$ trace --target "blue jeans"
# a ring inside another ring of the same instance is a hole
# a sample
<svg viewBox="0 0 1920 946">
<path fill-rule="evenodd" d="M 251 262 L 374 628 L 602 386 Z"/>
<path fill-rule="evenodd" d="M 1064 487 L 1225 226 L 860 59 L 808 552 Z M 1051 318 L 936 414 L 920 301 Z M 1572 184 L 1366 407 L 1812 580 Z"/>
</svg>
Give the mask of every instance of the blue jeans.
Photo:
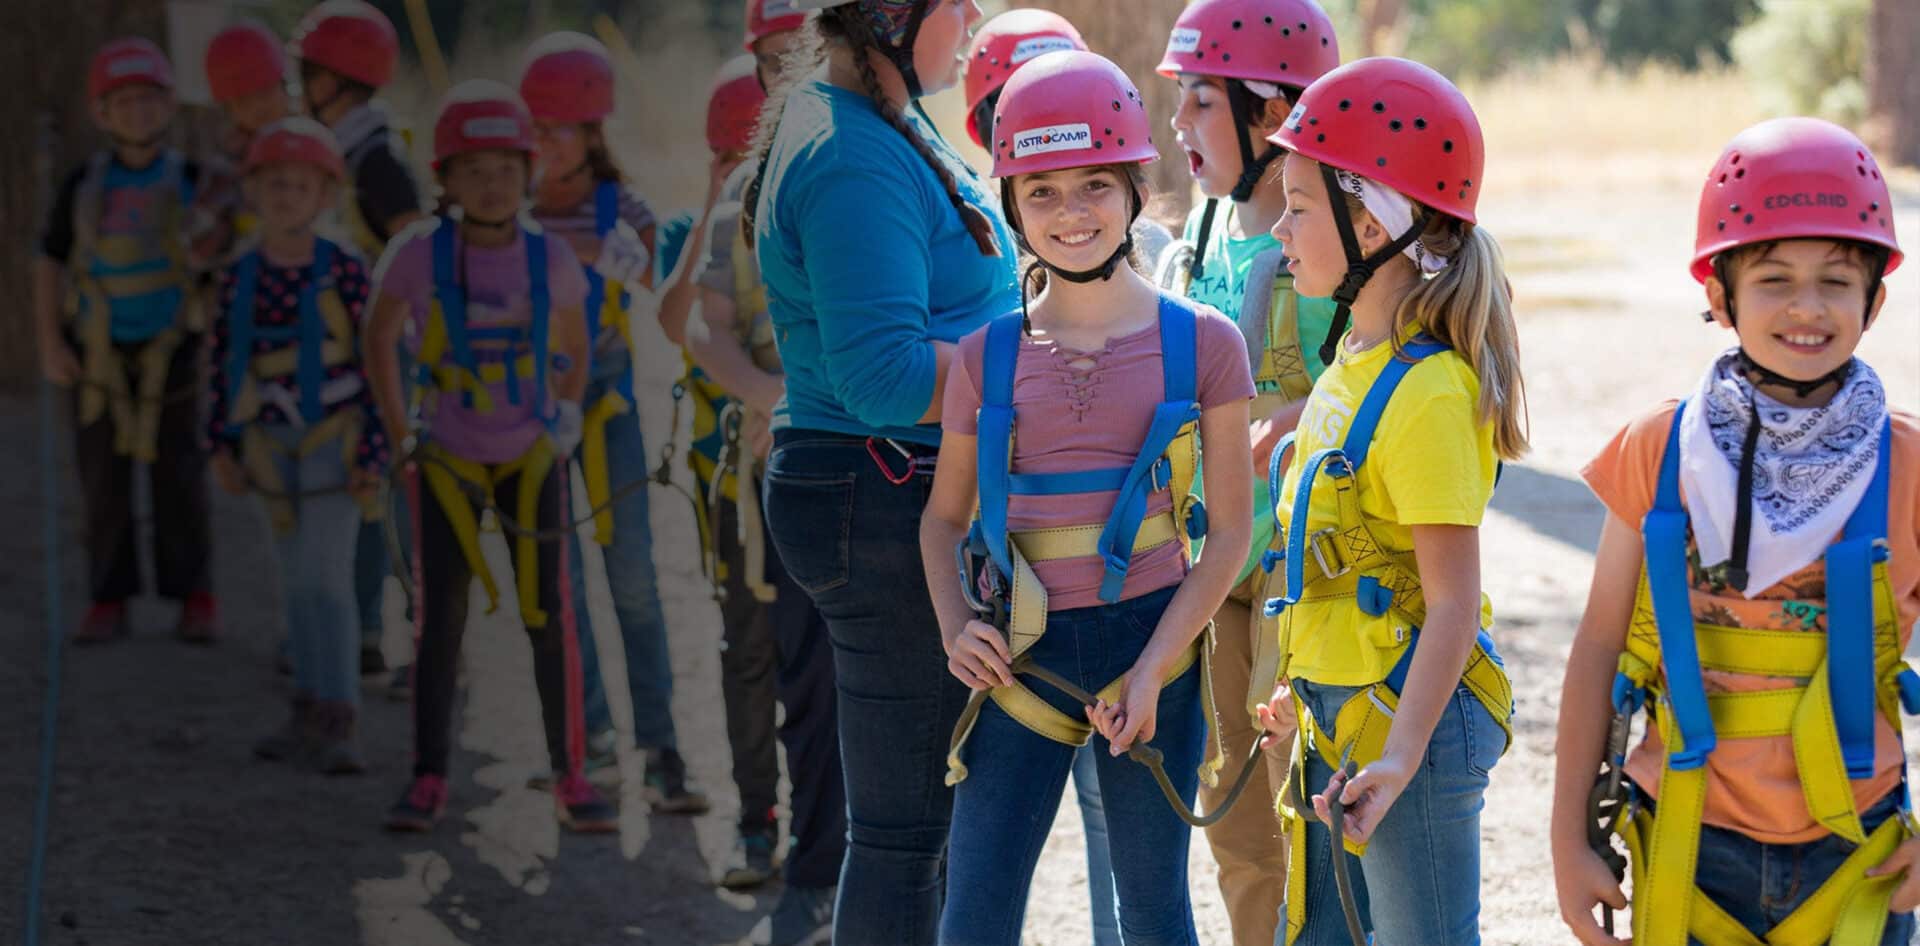
<svg viewBox="0 0 1920 946">
<path fill-rule="evenodd" d="M 1075 752 L 1072 776 L 1082 817 L 1088 868 L 1088 884 L 1092 946 L 1121 946 L 1119 922 L 1115 901 L 1113 871 L 1105 812 L 1098 780 L 1098 748 L 1091 743 Z"/>
<path fill-rule="evenodd" d="M 1408 786 L 1377 825 L 1364 857 L 1352 861 L 1355 896 L 1374 946 L 1462 946 L 1479 943 L 1480 819 L 1489 773 L 1504 751 L 1506 735 L 1490 713 L 1464 686 L 1454 692 L 1435 727 L 1424 758 Z M 1352 946 L 1333 877 L 1329 829 L 1311 815 L 1306 820 L 1306 925 L 1297 943 L 1307 946 Z M 1326 686 L 1296 679 L 1292 684 L 1316 720 L 1332 720 L 1346 700 L 1365 688 Z M 1314 749 L 1305 752 L 1307 795 L 1323 791 L 1333 771 Z M 1275 944 L 1284 944 L 1286 929 L 1282 921 Z"/>
<path fill-rule="evenodd" d="M 1799 844 L 1771 844 L 1758 841 L 1730 829 L 1702 826 L 1695 877 L 1696 886 L 1757 937 L 1762 936 L 1804 903 L 1856 848 L 1852 843 L 1834 835 Z M 1905 946 L 1915 933 L 1914 915 L 1891 914 L 1880 941 L 1884 946 Z M 1863 827 L 1870 833 L 1896 812 L 1901 792 L 1897 789 L 1862 813 Z"/>
<path fill-rule="evenodd" d="M 678 742 L 671 712 L 672 668 L 652 549 L 648 488 L 635 488 L 613 505 L 613 543 L 602 550 L 606 576 L 625 654 L 627 683 L 633 708 L 634 744 L 641 748 L 674 749 Z M 588 733 L 598 733 L 614 727 L 589 616 L 579 538 L 576 529 L 571 540 L 569 577 L 578 623 L 579 648 L 584 687 L 584 712 Z M 615 490 L 649 477 L 649 462 L 637 417 L 630 413 L 613 419 L 606 427 L 607 455 L 611 485 Z M 616 383 L 616 378 L 596 378 L 588 387 L 583 403 L 590 408 Z"/>
<path fill-rule="evenodd" d="M 954 792 L 944 785 L 946 747 L 967 692 L 949 673 L 921 562 L 918 530 L 932 480 L 930 469 L 910 474 L 899 486 L 889 481 L 860 437 L 791 429 L 777 432 L 765 482 L 767 524 L 784 567 L 825 617 L 834 653 L 839 732 L 849 817 L 849 845 L 841 873 L 833 939 L 839 946 L 927 946 L 934 943 L 944 885 L 942 870 Z M 879 448 L 899 475 L 906 462 L 884 443 Z M 936 451 L 929 447 L 910 447 L 929 466 Z"/>
<path fill-rule="evenodd" d="M 970 776 L 956 788 L 947 903 L 941 919 L 940 942 L 945 946 L 1018 945 L 1030 883 L 1074 761 L 1075 750 L 1030 730 L 990 702 L 985 705 L 965 750 Z M 1106 818 L 1127 828 L 1109 834 L 1111 873 L 1125 943 L 1197 945 L 1188 888 L 1187 863 L 1192 829 L 1171 810 L 1149 770 L 1124 756 L 1113 756 L 1106 741 L 1096 734 L 1090 741 Z M 1145 647 L 1176 589 L 1168 588 L 1133 600 L 1051 613 L 1046 634 L 1027 652 L 1034 661 L 1092 692 L 1125 674 Z M 1165 754 L 1165 770 L 1187 805 L 1193 804 L 1204 747 L 1205 717 L 1200 700 L 1200 668 L 1196 665 L 1161 690 L 1153 745 Z M 1046 683 L 1028 679 L 1029 688 L 1056 709 L 1084 720 L 1082 706 Z"/>
<path fill-rule="evenodd" d="M 358 504 L 344 491 L 296 499 L 293 531 L 274 534 L 274 549 L 288 631 L 288 650 L 297 691 L 310 694 L 316 701 L 359 704 L 359 631 L 355 618 L 353 550 L 362 519 Z M 289 492 L 343 489 L 348 479 L 347 467 L 338 443 L 322 445 L 304 458 L 276 452 L 275 463 Z M 288 426 L 264 426 L 266 435 L 290 450 L 297 446 L 302 432 Z"/>
</svg>

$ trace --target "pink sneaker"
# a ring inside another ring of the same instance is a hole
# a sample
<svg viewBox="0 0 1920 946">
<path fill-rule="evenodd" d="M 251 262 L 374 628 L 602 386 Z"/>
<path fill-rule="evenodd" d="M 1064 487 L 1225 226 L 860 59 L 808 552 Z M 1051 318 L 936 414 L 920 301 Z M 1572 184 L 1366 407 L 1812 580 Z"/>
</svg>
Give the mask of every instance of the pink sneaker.
<svg viewBox="0 0 1920 946">
<path fill-rule="evenodd" d="M 577 833 L 610 833 L 618 830 L 618 812 L 585 777 L 578 774 L 557 775 L 554 792 L 557 815 L 562 826 Z"/>
<path fill-rule="evenodd" d="M 386 830 L 398 832 L 425 832 L 431 830 L 444 810 L 448 793 L 444 776 L 427 774 L 415 776 L 406 793 L 389 810 L 385 824 Z"/>
</svg>

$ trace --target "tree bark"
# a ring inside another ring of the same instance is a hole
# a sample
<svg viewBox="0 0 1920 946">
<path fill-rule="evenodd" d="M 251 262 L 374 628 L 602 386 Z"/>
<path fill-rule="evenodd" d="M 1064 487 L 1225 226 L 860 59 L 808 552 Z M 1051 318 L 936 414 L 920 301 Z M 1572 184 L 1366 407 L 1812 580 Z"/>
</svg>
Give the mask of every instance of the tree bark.
<svg viewBox="0 0 1920 946">
<path fill-rule="evenodd" d="M 1870 19 L 1867 73 L 1869 117 L 1865 133 L 1870 145 L 1884 163 L 1920 166 L 1920 0 L 1874 0 Z"/>
</svg>

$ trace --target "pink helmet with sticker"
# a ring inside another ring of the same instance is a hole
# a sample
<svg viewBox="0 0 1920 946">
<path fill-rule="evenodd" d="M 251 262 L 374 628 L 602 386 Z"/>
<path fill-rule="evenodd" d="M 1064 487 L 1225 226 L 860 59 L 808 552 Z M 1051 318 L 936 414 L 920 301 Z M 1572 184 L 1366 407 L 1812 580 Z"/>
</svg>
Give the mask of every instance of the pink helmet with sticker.
<svg viewBox="0 0 1920 946">
<path fill-rule="evenodd" d="M 981 128 L 981 105 L 994 93 L 1000 90 L 1020 66 L 1047 52 L 1089 49 L 1078 30 L 1066 19 L 1050 11 L 1025 8 L 1010 10 L 986 22 L 975 35 L 967 60 L 964 85 L 968 113 L 966 129 L 974 142 L 985 148 L 985 130 Z"/>
<path fill-rule="evenodd" d="M 1078 50 L 1047 53 L 1022 66 L 1003 87 L 991 135 L 994 177 L 1007 178 L 1019 175 L 1097 165 L 1152 162 L 1159 157 L 1151 138 L 1152 122 L 1138 89 L 1119 67 L 1097 54 Z"/>
</svg>

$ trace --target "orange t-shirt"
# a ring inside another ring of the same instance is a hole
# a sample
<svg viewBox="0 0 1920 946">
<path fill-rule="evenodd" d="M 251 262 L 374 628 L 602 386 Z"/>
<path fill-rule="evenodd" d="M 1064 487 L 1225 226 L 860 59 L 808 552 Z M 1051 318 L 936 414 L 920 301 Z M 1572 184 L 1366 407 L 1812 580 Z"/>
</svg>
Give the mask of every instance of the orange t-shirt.
<svg viewBox="0 0 1920 946">
<path fill-rule="evenodd" d="M 1703 823 L 1736 831 L 1765 843 L 1804 843 L 1828 834 L 1806 809 L 1789 736 L 1721 739 L 1708 759 Z M 1920 420 L 1897 411 L 1892 414 L 1888 575 L 1896 605 L 1901 646 L 1905 647 L 1920 616 Z M 1750 600 L 1735 591 L 1708 584 L 1697 570 L 1697 552 L 1689 549 L 1691 599 L 1695 620 L 1767 630 L 1826 631 L 1824 560 L 1817 560 Z M 1677 402 L 1670 402 L 1629 424 L 1607 444 L 1581 474 L 1610 512 L 1638 531 L 1656 496 L 1659 472 Z M 1856 805 L 1862 811 L 1898 785 L 1904 761 L 1897 730 L 1876 714 L 1875 776 L 1853 782 Z M 1626 773 L 1649 794 L 1657 793 L 1665 752 L 1657 731 L 1651 730 L 1629 756 Z M 1805 681 L 1707 670 L 1704 681 L 1708 693 L 1742 692 L 1800 686 Z"/>
</svg>

